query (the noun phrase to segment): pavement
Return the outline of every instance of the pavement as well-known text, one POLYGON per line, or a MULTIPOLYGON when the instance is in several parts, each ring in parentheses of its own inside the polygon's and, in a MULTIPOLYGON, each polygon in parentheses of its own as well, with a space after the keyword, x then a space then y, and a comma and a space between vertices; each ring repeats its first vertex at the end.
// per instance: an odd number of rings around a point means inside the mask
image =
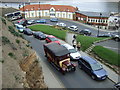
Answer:
MULTIPOLYGON (((120 76, 115 72, 111 69, 105 65, 104 64, 98 61, 100 63, 101 63, 101 64, 105 70, 106 70, 108 74, 108 78, 114 82, 115 83, 120 82, 119 78, 120 80, 120 76)), ((66 42, 70 44, 71 45, 72 45, 73 35, 75 34, 71 33, 67 33, 66 42)), ((83 56, 87 56, 85 55, 90 56, 82 51, 80 51, 80 54, 83 56)), ((63 42, 62 41, 62 43, 63 43, 63 42)))

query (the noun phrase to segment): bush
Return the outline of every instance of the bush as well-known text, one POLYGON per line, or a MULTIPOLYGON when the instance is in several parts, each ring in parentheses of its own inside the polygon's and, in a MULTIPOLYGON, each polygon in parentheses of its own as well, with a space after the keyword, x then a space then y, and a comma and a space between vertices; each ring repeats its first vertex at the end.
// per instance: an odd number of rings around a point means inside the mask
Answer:
POLYGON ((23 37, 23 35, 18 32, 16 32, 14 28, 12 27, 14 26, 8 26, 9 31, 15 36, 20 37, 24 38, 23 37))
POLYGON ((7 54, 12 58, 16 59, 15 55, 11 52, 7 54))
POLYGON ((4 63, 4 60, 2 59, 0 59, 0 62, 3 63, 4 63))
POLYGON ((2 42, 5 46, 5 44, 10 44, 10 41, 7 37, 3 36, 2 37, 2 42))
POLYGON ((20 40, 16 39, 16 43, 19 44, 20 42, 20 40))
POLYGON ((2 17, 0 17, 2 21, 2 23, 6 24, 6 20, 2 17))

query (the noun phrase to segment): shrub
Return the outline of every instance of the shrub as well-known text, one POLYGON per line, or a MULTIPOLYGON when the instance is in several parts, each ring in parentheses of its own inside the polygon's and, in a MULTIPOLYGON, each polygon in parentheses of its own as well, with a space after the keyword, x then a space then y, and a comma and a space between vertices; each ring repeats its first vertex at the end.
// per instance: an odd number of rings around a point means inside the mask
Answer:
POLYGON ((4 60, 2 59, 0 59, 0 62, 3 63, 4 63, 4 60))
POLYGON ((20 40, 16 39, 16 43, 19 44, 20 42, 20 40))
POLYGON ((24 38, 23 35, 18 32, 16 32, 14 28, 12 27, 14 26, 8 26, 9 31, 15 36, 24 38))
POLYGON ((10 41, 7 37, 3 36, 2 37, 2 42, 5 46, 5 44, 10 44, 10 41))
POLYGON ((2 23, 6 24, 6 20, 2 17, 0 17, 2 21, 2 23))
POLYGON ((16 59, 15 55, 11 52, 7 54, 12 58, 16 59))

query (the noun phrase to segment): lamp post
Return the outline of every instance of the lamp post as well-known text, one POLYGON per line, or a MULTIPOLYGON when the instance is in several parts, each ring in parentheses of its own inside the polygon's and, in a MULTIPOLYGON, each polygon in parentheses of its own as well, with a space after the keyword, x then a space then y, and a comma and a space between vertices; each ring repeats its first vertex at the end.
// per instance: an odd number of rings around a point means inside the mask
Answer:
POLYGON ((98 28, 98 32, 97 36, 99 36, 99 30, 101 19, 102 13, 100 13, 99 23, 98 28))
POLYGON ((39 3, 39 19, 40 17, 40 1, 39 3))

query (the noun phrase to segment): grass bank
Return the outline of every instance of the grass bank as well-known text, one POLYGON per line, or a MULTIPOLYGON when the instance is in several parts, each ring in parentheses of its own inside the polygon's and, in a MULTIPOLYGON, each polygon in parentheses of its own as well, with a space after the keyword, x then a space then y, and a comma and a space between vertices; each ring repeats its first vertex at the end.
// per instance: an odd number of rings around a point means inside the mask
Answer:
POLYGON ((105 39, 107 38, 102 38, 98 37, 100 38, 96 37, 92 37, 88 36, 78 35, 77 37, 77 41, 81 43, 81 49, 84 51, 91 46, 92 43, 96 41, 105 39))
POLYGON ((108 49, 101 46, 95 46, 92 51, 94 53, 102 59, 106 61, 105 62, 109 63, 110 64, 120 66, 120 63, 118 63, 120 60, 120 54, 117 53, 113 51, 108 49))
POLYGON ((29 26, 30 29, 34 31, 40 31, 47 34, 53 35, 63 40, 65 40, 66 35, 66 31, 63 31, 59 30, 56 28, 52 26, 44 25, 32 25, 34 26, 29 26))

